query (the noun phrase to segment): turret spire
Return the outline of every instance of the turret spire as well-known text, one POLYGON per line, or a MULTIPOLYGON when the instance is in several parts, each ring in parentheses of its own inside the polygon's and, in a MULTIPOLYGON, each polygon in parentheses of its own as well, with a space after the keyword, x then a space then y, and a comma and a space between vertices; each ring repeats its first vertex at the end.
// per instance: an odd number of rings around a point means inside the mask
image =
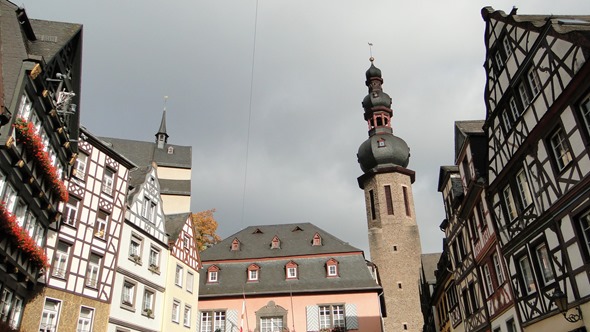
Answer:
POLYGON ((370 57, 371 66, 365 73, 366 79, 365 83, 368 88, 368 95, 363 99, 362 104, 364 111, 364 118, 367 122, 368 126, 369 139, 362 144, 357 155, 361 168, 365 173, 380 167, 396 166, 407 167, 409 160, 409 149, 406 143, 400 138, 393 135, 393 131, 391 125, 391 120, 393 113, 391 107, 392 101, 391 97, 382 90, 382 86, 383 82, 381 70, 374 65, 374 58, 370 57))
POLYGON ((169 136, 167 133, 166 126, 166 105, 168 97, 169 96, 165 96, 163 113, 162 116, 161 123, 158 131, 155 136, 156 136, 156 142, 159 149, 163 149, 165 144, 167 143, 167 140, 169 136))

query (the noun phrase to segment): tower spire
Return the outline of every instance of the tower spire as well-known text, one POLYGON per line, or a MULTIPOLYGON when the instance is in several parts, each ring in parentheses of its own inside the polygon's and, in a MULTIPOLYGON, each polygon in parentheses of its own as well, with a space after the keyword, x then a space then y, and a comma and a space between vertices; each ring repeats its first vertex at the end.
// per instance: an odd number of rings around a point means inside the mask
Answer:
POLYGON ((165 144, 167 143, 167 140, 169 136, 167 133, 166 126, 166 105, 168 97, 169 96, 165 96, 164 99, 164 105, 162 117, 160 126, 158 132, 155 134, 156 138, 156 142, 159 149, 163 149, 165 144))
POLYGON ((385 305, 384 332, 420 331, 423 325, 418 287, 421 262, 421 251, 419 233, 416 221, 412 190, 415 174, 412 170, 406 168, 409 162, 409 149, 404 140, 394 135, 391 125, 392 111, 391 106, 392 100, 382 89, 383 81, 381 71, 374 64, 374 58, 370 57, 371 66, 367 71, 365 84, 368 88, 368 94, 363 100, 364 118, 368 125, 368 138, 359 148, 357 156, 361 169, 365 173, 358 178, 359 187, 365 191, 365 200, 371 261, 378 267, 385 305))

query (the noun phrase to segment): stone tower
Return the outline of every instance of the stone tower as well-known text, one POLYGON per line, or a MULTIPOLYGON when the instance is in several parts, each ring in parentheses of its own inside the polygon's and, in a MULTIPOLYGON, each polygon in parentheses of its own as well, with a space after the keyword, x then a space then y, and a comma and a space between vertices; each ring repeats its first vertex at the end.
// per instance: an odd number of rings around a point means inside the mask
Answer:
POLYGON ((371 65, 366 74, 366 83, 369 92, 362 102, 364 110, 364 119, 368 122, 369 138, 359 146, 357 157, 363 173, 358 179, 359 187, 364 190, 365 197, 371 260, 378 268, 380 280, 384 291, 385 306, 384 319, 385 332, 404 331, 422 331, 423 323, 419 295, 419 272, 421 264, 421 250, 418 226, 416 222, 412 188, 415 177, 415 172, 407 168, 410 155, 409 148, 403 139, 393 135, 391 121, 393 112, 391 108, 392 99, 381 90, 383 81, 380 69, 375 67, 371 58, 371 65))

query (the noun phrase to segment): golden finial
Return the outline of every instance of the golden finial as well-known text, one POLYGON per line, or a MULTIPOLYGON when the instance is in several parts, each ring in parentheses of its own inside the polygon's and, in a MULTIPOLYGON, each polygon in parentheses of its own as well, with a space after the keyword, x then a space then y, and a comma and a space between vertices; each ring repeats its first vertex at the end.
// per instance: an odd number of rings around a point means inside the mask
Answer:
POLYGON ((374 60, 374 57, 372 55, 372 49, 373 43, 369 42, 368 42, 370 53, 370 57, 369 59, 372 64, 374 60))

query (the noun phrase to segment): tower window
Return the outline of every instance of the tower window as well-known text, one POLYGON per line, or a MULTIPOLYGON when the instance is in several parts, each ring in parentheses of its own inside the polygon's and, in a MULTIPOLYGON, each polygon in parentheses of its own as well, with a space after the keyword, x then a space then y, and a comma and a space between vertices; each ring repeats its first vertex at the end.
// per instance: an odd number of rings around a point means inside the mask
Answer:
POLYGON ((402 283, 400 282, 398 282, 398 289, 402 289, 402 283))
POLYGON ((385 185, 384 188, 388 215, 393 215, 394 213, 393 204, 392 200, 391 189, 390 185, 385 185))
POLYGON ((407 191, 407 187, 406 186, 402 186, 403 190, 403 195, 405 206, 406 214, 407 216, 411 216, 410 208, 409 199, 407 191))
POLYGON ((384 139, 380 139, 377 141, 377 145, 379 148, 384 147, 385 147, 385 141, 384 139))
POLYGON ((371 217, 374 221, 376 219, 375 202, 374 198, 374 194, 373 190, 371 190, 369 191, 370 201, 371 217))
POLYGON ((393 247, 393 251, 397 251, 398 249, 397 245, 394 245, 393 247))

